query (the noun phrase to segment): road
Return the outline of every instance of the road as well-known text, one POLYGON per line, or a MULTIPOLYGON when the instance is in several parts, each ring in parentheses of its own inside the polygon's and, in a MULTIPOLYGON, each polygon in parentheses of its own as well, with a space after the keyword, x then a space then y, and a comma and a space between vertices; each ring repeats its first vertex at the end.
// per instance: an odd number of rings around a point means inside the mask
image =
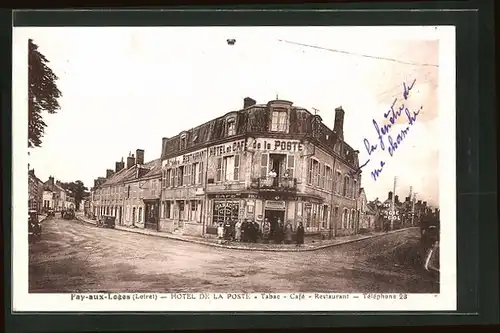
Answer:
POLYGON ((29 287, 31 293, 110 292, 316 292, 403 293, 439 293, 439 285, 423 271, 418 261, 419 251, 418 243, 419 231, 412 229, 371 239, 310 252, 268 252, 246 251, 219 248, 116 230, 99 228, 77 220, 63 220, 55 218, 42 223, 42 239, 30 245, 29 268, 29 287))

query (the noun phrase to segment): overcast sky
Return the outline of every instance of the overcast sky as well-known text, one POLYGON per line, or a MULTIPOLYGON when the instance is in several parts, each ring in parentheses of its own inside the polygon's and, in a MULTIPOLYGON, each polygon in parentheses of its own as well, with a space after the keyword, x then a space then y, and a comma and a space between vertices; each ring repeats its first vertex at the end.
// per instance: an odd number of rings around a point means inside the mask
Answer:
MULTIPOLYGON (((386 31, 377 33, 377 28, 362 29, 326 27, 316 28, 226 28, 83 28, 64 27, 60 28, 15 28, 15 48, 27 49, 27 39, 31 37, 50 62, 50 66, 59 78, 57 83, 64 96, 60 99, 61 111, 57 114, 43 116, 47 126, 42 147, 31 150, 29 160, 38 177, 45 180, 51 175, 62 181, 82 180, 90 188, 94 178, 105 175, 106 168, 114 169, 115 163, 138 148, 144 149, 146 161, 159 157, 162 137, 169 137, 233 110, 240 110, 247 95, 261 104, 277 97, 309 109, 319 109, 324 122, 332 129, 335 107, 342 106, 345 111, 344 139, 355 149, 360 150, 360 163, 371 160, 363 169, 362 185, 366 190, 369 199, 384 199, 392 188, 394 176, 398 176, 397 192, 403 200, 412 185, 419 198, 436 205, 439 197, 438 163, 440 134, 437 103, 439 42, 435 40, 404 36, 395 37, 386 31), (387 151, 378 150, 369 157, 363 143, 365 138, 374 144, 379 141, 372 120, 385 124, 384 115, 396 98, 396 107, 404 102, 410 111, 424 107, 398 149, 391 158, 387 151), (369 175, 382 159, 386 164, 377 181, 369 175), (416 80, 407 100, 403 100, 403 82, 409 85, 416 80), (335 52, 288 43, 281 40, 343 51, 335 52), (418 65, 413 65, 370 57, 389 58, 418 65), (230 47, 226 42, 228 38, 236 38, 236 44, 230 47)), ((397 122, 406 128, 408 120, 403 114, 397 122)), ((396 126, 390 129, 394 139, 401 129, 396 126)))

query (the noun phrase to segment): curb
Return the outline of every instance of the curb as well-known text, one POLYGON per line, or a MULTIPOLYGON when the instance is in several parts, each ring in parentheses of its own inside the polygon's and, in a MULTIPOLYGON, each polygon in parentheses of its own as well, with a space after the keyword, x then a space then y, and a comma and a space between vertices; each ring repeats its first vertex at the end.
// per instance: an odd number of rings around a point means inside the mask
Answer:
MULTIPOLYGON (((232 249, 243 251, 247 251, 274 252, 306 252, 315 251, 327 248, 356 242, 368 239, 380 237, 403 231, 412 229, 413 227, 395 230, 380 234, 362 237, 357 239, 353 239, 347 240, 332 244, 327 244, 312 248, 292 248, 276 249, 254 248, 250 248, 238 246, 230 245, 226 245, 195 240, 182 238, 173 236, 165 233, 161 234, 151 234, 135 231, 134 229, 130 229, 121 227, 115 227, 115 230, 145 235, 176 240, 186 242, 202 245, 221 248, 232 249)), ((90 224, 90 222, 84 221, 86 222, 90 224)))

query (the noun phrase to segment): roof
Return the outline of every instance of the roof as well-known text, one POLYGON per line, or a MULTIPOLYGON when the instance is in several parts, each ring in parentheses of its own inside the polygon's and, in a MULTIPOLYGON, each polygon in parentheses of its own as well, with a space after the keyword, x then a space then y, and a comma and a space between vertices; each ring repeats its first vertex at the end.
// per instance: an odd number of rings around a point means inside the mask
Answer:
MULTIPOLYGON (((136 180, 137 164, 135 165, 125 170, 125 168, 114 174, 100 186, 103 187, 110 186, 129 181, 136 180)), ((148 162, 140 166, 146 169, 150 169, 145 175, 140 178, 153 176, 157 174, 161 174, 161 161, 159 158, 148 162)))
POLYGON ((156 159, 156 160, 150 162, 151 164, 151 169, 142 177, 140 178, 147 178, 156 176, 161 175, 161 161, 160 159, 156 159))

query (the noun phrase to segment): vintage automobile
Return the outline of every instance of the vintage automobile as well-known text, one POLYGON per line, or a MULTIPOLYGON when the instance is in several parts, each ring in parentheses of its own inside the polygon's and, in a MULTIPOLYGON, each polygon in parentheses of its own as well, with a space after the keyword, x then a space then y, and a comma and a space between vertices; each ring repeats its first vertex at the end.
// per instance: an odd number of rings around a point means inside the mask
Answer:
POLYGON ((38 220, 38 214, 36 210, 29 210, 28 217, 28 232, 29 242, 37 240, 41 237, 41 226, 38 220))
POLYGON ((67 210, 63 212, 62 213, 62 217, 67 220, 71 220, 75 218, 75 213, 74 211, 70 209, 71 210, 67 210))
POLYGON ((96 226, 98 227, 111 228, 115 228, 116 217, 107 215, 102 215, 97 221, 96 226))

